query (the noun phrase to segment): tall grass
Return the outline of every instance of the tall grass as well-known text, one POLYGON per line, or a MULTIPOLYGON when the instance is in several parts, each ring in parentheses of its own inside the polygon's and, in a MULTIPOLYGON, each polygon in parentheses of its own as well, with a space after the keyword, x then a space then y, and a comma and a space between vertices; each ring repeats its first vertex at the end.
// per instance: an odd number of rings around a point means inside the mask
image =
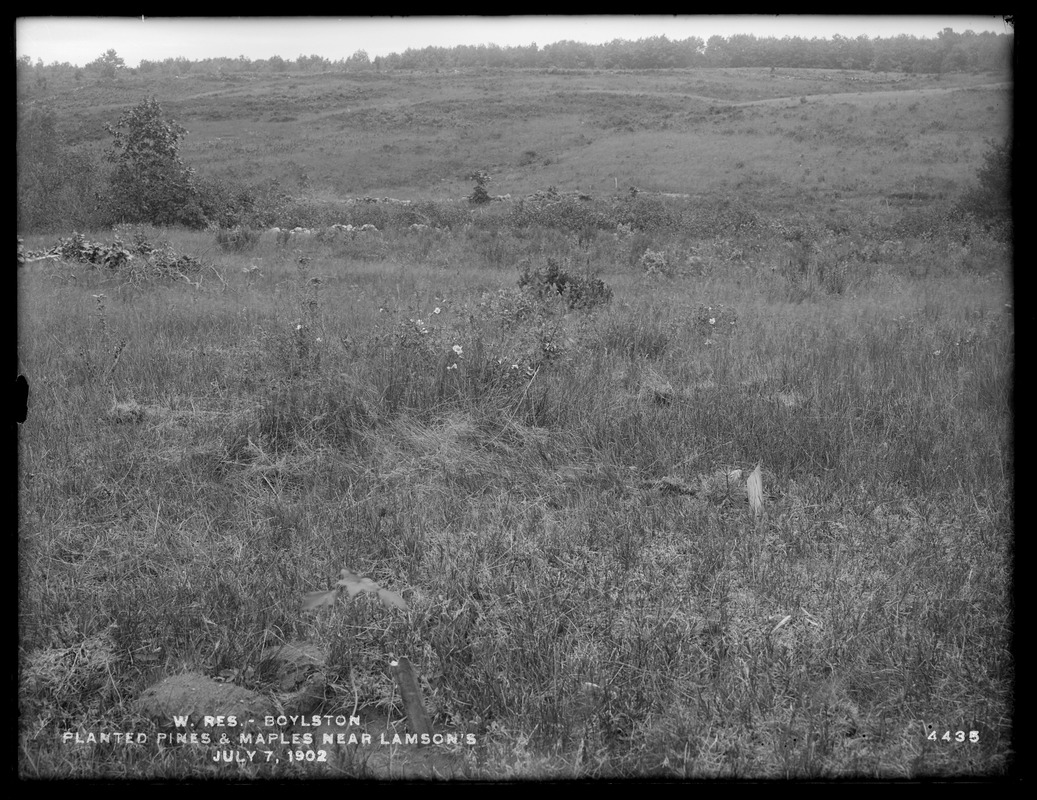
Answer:
MULTIPOLYGON (((893 289, 876 273, 856 283, 852 296, 815 289, 803 298, 781 297, 782 281, 750 237, 698 248, 714 264, 711 276, 632 274, 626 244, 596 238, 591 263, 615 293, 608 305, 573 311, 558 295, 519 291, 512 259, 489 259, 482 240, 460 230, 442 235, 437 266, 411 260, 411 234, 383 234, 384 260, 361 258, 319 240, 289 248, 262 242, 247 254, 221 253, 209 234, 160 233, 211 263, 197 286, 166 279, 126 286, 116 274, 61 261, 32 264, 20 273, 20 368, 33 387, 29 420, 20 432, 20 761, 23 775, 150 776, 209 774, 200 753, 187 747, 170 755, 62 747, 61 730, 154 729, 135 716, 131 699, 159 676, 189 669, 245 675, 268 638, 315 640, 329 651, 326 711, 357 707, 370 719, 399 714, 384 663, 404 654, 416 664, 435 726, 474 732, 478 741, 453 768, 455 777, 774 777, 988 775, 1010 765, 1010 605, 1012 328, 999 271, 958 271, 937 281, 899 272, 893 289), (405 616, 359 600, 307 616, 299 611, 302 594, 323 588, 345 565, 404 595, 411 609, 405 616), (105 641, 92 660, 44 671, 40 660, 85 642, 105 641), (744 478, 761 461, 767 514, 757 522, 747 501, 744 478), (976 743, 944 742, 943 731, 979 731, 976 743)), ((552 233, 510 229, 508 251, 544 252, 552 233)), ((577 265, 589 250, 564 238, 553 245, 577 265)), ((257 774, 294 775, 287 767, 264 767, 257 774)), ((377 775, 354 762, 345 774, 377 775)))
MULTIPOLYGON (((815 70, 766 85, 743 69, 656 75, 657 96, 645 96, 642 74, 505 75, 515 102, 485 104, 483 76, 432 80, 440 97, 412 77, 363 76, 365 89, 392 87, 388 118, 365 107, 329 120, 321 79, 309 80, 290 110, 297 124, 254 119, 248 144, 226 136, 226 114, 244 112, 271 87, 236 85, 172 109, 194 132, 183 154, 192 165, 288 182, 263 224, 315 229, 308 237, 135 228, 85 233, 88 241, 163 242, 163 263, 140 253, 117 269, 50 257, 19 266, 19 369, 31 382, 30 418, 19 432, 19 762, 24 777, 225 777, 206 748, 61 744, 62 732, 157 731, 165 723, 142 715, 135 698, 162 677, 196 671, 267 694, 281 692, 258 669, 265 646, 304 638, 327 654, 321 713, 359 713, 369 729, 396 730, 403 711, 386 662, 406 655, 415 665, 435 729, 473 733, 477 744, 455 750, 335 749, 329 764, 258 763, 234 775, 387 777, 401 761, 434 775, 462 778, 687 777, 973 777, 1006 774, 1014 763, 1010 580, 1014 474, 1012 387, 1014 332, 1006 278, 1013 255, 1002 225, 988 228, 956 207, 954 196, 978 165, 983 137, 1001 133, 1008 95, 997 89, 930 94, 920 85, 846 98, 862 86, 815 70), (300 611, 305 593, 326 589, 345 567, 405 597, 410 610, 387 609, 365 594, 314 613, 300 611), (493 164, 491 189, 515 200, 473 209, 462 174, 493 164), (348 201, 362 195, 437 199, 403 204, 348 201), (764 514, 749 505, 748 476, 759 475, 764 514), (469 121, 458 134, 441 127, 446 112, 469 121), (378 231, 332 232, 334 222, 378 231)), ((52 247, 53 239, 26 236, 25 252, 52 247)))

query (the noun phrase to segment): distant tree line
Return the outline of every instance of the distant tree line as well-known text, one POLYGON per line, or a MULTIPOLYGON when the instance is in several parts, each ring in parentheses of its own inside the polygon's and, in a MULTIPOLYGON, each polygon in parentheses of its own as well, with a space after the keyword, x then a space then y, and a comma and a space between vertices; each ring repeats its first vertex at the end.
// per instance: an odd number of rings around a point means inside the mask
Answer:
POLYGON ((619 39, 599 45, 564 40, 539 48, 534 42, 527 46, 503 47, 496 45, 415 48, 371 59, 364 50, 334 61, 318 55, 250 60, 244 56, 191 60, 181 57, 158 61, 142 60, 137 68, 127 68, 113 49, 81 69, 67 63, 45 65, 24 55, 17 62, 19 85, 46 85, 48 80, 66 78, 104 82, 131 75, 174 76, 253 73, 299 73, 492 68, 561 69, 653 69, 735 67, 800 68, 890 71, 920 74, 998 71, 1010 69, 1014 36, 1007 34, 956 32, 947 27, 934 38, 919 38, 909 35, 884 38, 834 36, 830 39, 794 37, 774 38, 744 34, 673 40, 661 35, 632 41, 619 39))
MULTIPOLYGON (((315 55, 290 61, 277 57, 253 62, 243 56, 195 61, 179 58, 128 67, 113 49, 83 67, 17 59, 19 99, 17 120, 18 230, 24 232, 64 227, 88 228, 128 221, 193 227, 267 224, 287 198, 277 185, 237 185, 201 177, 179 160, 179 145, 187 130, 166 115, 151 97, 105 130, 113 140, 104 151, 94 138, 59 133, 57 115, 33 90, 47 91, 49 81, 131 82, 145 75, 205 76, 268 72, 309 72, 391 70, 434 70, 470 68, 649 69, 696 67, 840 68, 923 73, 958 71, 999 71, 1011 66, 1013 37, 1005 34, 957 32, 945 29, 933 40, 904 35, 886 39, 847 39, 757 38, 751 35, 672 41, 664 36, 594 45, 563 41, 551 45, 504 48, 490 45, 413 49, 372 60, 364 50, 336 63, 315 55)), ((1003 217, 1009 207, 1011 150, 1009 142, 991 145, 978 184, 964 200, 970 214, 988 218, 1003 217)))
POLYGON ((596 46, 573 41, 561 41, 542 47, 459 46, 452 48, 432 47, 374 58, 375 69, 446 69, 476 67, 589 69, 649 69, 738 67, 843 69, 921 73, 1000 71, 1010 66, 1012 36, 1003 34, 965 32, 960 34, 947 27, 934 40, 905 35, 885 39, 862 36, 852 39, 838 36, 828 39, 795 37, 759 38, 751 34, 670 40, 665 35, 633 41, 617 40, 596 46))

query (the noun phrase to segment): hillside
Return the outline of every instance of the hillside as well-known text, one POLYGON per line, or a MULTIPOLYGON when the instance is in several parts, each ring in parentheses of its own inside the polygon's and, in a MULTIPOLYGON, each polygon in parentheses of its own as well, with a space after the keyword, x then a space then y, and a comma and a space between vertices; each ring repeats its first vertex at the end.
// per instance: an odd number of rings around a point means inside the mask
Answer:
POLYGON ((735 188, 751 191, 761 204, 782 203, 790 188, 809 187, 819 201, 908 192, 948 193, 971 177, 986 139, 1004 133, 1011 115, 1010 83, 995 75, 906 76, 902 74, 815 70, 702 69, 642 72, 558 71, 375 74, 186 75, 178 79, 129 75, 111 84, 22 89, 21 104, 40 103, 57 109, 60 129, 69 143, 107 141, 103 127, 149 94, 190 131, 181 154, 201 174, 248 182, 276 179, 291 192, 331 198, 364 195, 438 199, 465 196, 472 187, 464 177, 475 168, 489 169, 496 193, 524 194, 548 186, 607 194, 634 185, 645 190, 703 195, 735 188))

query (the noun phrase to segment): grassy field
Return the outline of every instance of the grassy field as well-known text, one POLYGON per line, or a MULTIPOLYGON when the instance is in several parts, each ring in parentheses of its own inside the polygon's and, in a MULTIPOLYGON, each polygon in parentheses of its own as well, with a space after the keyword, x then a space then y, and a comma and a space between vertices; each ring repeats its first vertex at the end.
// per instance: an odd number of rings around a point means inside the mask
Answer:
MULTIPOLYGON (((380 230, 220 244, 215 233, 142 227, 86 232, 87 241, 162 244, 111 270, 63 254, 19 267, 19 369, 31 382, 29 420, 19 429, 19 775, 28 778, 440 777, 461 780, 612 778, 969 778, 1006 776, 1014 766, 1012 612, 1014 310, 1010 240, 947 212, 981 165, 986 138, 1006 135, 1012 94, 1000 75, 930 78, 816 71, 705 70, 659 74, 496 74, 321 77, 146 86, 190 132, 182 156, 202 172, 250 180, 273 176, 344 223, 359 213, 345 198, 368 195, 424 200, 420 213, 447 223, 422 227, 384 210, 380 230), (227 746, 158 744, 170 725, 142 711, 141 693, 168 676, 198 675, 257 693, 287 715, 284 687, 262 672, 269 647, 301 641, 321 651, 317 693, 305 714, 357 716, 372 744, 277 743, 250 762, 216 763, 222 749, 245 752, 233 727, 227 746), (390 661, 412 661, 434 729, 461 741, 422 748, 390 742, 406 714, 390 661), (405 610, 367 591, 304 611, 306 593, 329 590, 344 568, 403 598, 405 610), (517 199, 470 208, 467 170, 488 168, 491 190, 517 199), (593 197, 544 205, 518 198, 551 185, 593 197), (140 744, 88 740, 114 731, 145 735, 140 744), (561 295, 543 277, 561 268, 573 281, 561 295)), ((137 102, 141 86, 79 91, 68 115, 84 130, 137 102)), ((24 237, 30 252, 54 246, 52 237, 24 237)))
POLYGON ((392 196, 429 200, 465 196, 472 189, 464 176, 477 167, 490 170, 496 193, 526 194, 549 185, 602 193, 630 187, 707 196, 742 185, 783 207, 790 187, 805 188, 827 199, 921 190, 936 194, 971 178, 987 136, 1002 136, 1010 123, 1011 91, 1005 75, 908 76, 896 73, 812 70, 706 69, 664 72, 519 72, 393 75, 293 75, 223 78, 213 75, 171 80, 132 76, 110 86, 59 87, 31 99, 60 108, 69 141, 107 141, 103 127, 151 93, 190 131, 182 150, 185 161, 203 173, 250 181, 276 178, 292 191, 321 197, 392 196))

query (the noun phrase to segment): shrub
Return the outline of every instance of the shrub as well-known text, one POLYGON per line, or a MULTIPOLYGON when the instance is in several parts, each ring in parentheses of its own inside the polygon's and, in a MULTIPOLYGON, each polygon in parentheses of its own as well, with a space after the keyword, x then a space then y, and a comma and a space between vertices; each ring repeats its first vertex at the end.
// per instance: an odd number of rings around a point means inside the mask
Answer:
POLYGON ((1001 222, 1007 223, 1011 218, 1012 161, 1010 140, 1006 138, 1000 143, 988 139, 988 148, 983 157, 983 164, 977 171, 976 176, 978 183, 964 193, 958 205, 959 209, 988 223, 1001 222))
MULTIPOLYGON (((44 254, 55 254, 68 261, 76 261, 119 271, 132 279, 145 279, 159 277, 182 277, 186 274, 197 274, 203 267, 198 259, 178 252, 167 242, 151 242, 148 238, 150 234, 143 229, 126 226, 117 230, 113 243, 90 242, 80 232, 59 240, 58 244, 44 254), (132 233, 132 244, 123 244, 122 235, 132 233)), ((30 258, 37 253, 28 253, 30 258)))
POLYGON ((293 201, 292 196, 282 189, 280 183, 274 178, 266 182, 249 188, 252 205, 252 212, 248 223, 255 228, 268 228, 275 225, 283 225, 286 215, 285 211, 293 201))
POLYGON ((639 260, 640 267, 646 275, 653 276, 657 275, 672 276, 675 271, 674 265, 669 262, 664 252, 646 249, 639 260))
POLYGON ((217 179, 202 179, 197 182, 197 203, 205 219, 210 223, 222 228, 232 228, 245 226, 254 227, 265 227, 263 216, 258 207, 257 190, 252 187, 231 185, 217 179))
POLYGON ((471 180, 475 181, 476 185, 468 199, 471 204, 476 205, 482 205, 490 202, 491 199, 487 190, 486 185, 491 179, 488 173, 480 169, 466 177, 471 180))
POLYGON ((612 289, 600 279, 571 273, 563 269, 555 259, 548 256, 546 266, 531 269, 527 266, 520 276, 518 283, 521 288, 544 292, 553 291, 562 296, 569 308, 576 309, 589 309, 612 300, 612 289))
POLYGON ((61 239, 54 250, 65 260, 82 262, 114 269, 121 267, 133 257, 130 251, 118 240, 111 244, 106 244, 88 241, 83 234, 75 233, 70 237, 61 239))

